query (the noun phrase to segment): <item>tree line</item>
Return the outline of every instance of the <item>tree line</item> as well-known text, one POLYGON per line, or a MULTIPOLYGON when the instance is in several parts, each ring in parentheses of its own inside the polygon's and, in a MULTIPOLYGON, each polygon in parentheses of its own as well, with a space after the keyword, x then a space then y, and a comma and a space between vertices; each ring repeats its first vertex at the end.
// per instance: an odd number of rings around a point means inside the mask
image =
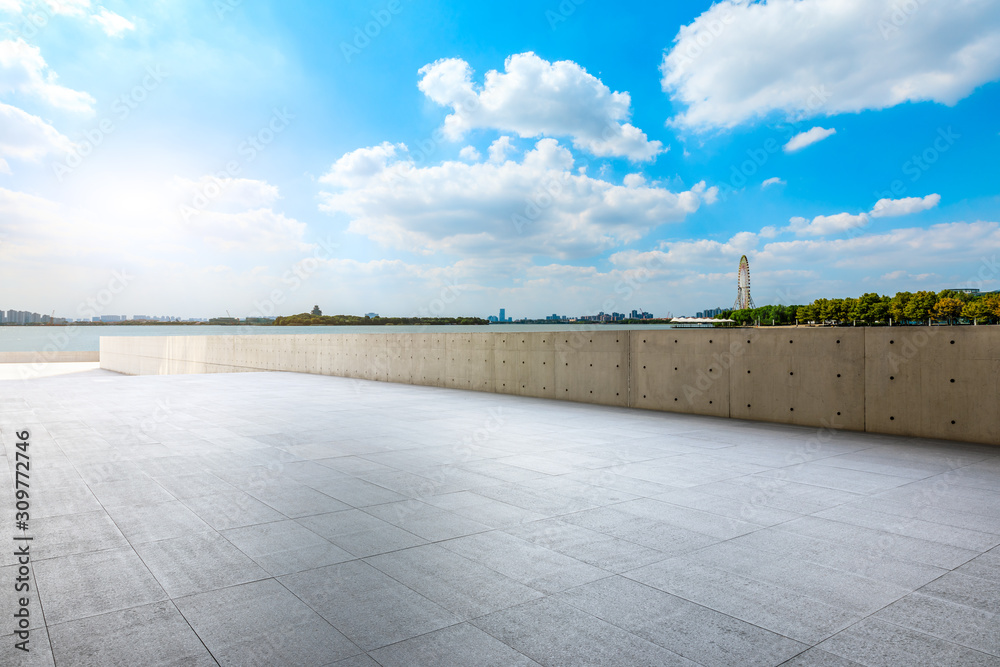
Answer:
POLYGON ((275 317, 273 324, 277 326, 366 326, 389 325, 450 325, 454 324, 469 325, 486 325, 490 323, 485 319, 476 317, 375 317, 348 315, 341 315, 325 316, 321 314, 303 313, 295 315, 275 317))
POLYGON ((936 293, 932 291, 899 292, 892 297, 875 293, 867 293, 855 298, 818 299, 807 305, 768 306, 752 309, 723 311, 716 319, 731 319, 740 324, 766 324, 825 323, 857 322, 870 325, 880 323, 907 324, 926 323, 930 320, 952 324, 963 320, 987 324, 1000 321, 1000 293, 974 294, 953 290, 944 290, 936 293))

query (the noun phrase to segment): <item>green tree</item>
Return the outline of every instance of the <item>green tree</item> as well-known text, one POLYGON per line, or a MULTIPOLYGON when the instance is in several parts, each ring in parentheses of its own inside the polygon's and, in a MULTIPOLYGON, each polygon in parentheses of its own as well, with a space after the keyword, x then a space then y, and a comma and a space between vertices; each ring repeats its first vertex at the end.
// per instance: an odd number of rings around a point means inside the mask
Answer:
POLYGON ((824 321, 830 321, 839 322, 848 320, 848 315, 851 305, 849 301, 845 299, 831 299, 829 300, 822 300, 826 302, 820 307, 820 315, 824 321))
POLYGON ((888 317, 890 299, 875 293, 865 293, 855 301, 849 313, 850 319, 862 321, 867 324, 872 324, 879 321, 885 321, 888 317))
POLYGON ((937 296, 934 292, 928 291, 918 291, 912 295, 904 311, 905 318, 909 320, 926 321, 931 316, 931 312, 938 300, 937 296))
POLYGON ((951 297, 944 297, 939 299, 931 310, 931 315, 934 319, 947 321, 950 324, 955 318, 959 317, 963 309, 964 305, 961 300, 951 297))
POLYGON ((888 307, 889 315, 898 322, 903 322, 909 319, 906 313, 906 310, 913 296, 911 292, 898 292, 895 296, 890 299, 888 307))
POLYGON ((317 317, 322 316, 322 312, 319 306, 315 304, 310 314, 317 317))
POLYGON ((986 297, 982 297, 977 299, 971 300, 964 305, 961 312, 961 316, 974 321, 981 321, 988 322, 997 316, 993 311, 994 307, 993 299, 986 297))
POLYGON ((812 304, 799 306, 795 314, 795 318, 799 320, 799 322, 804 323, 814 321, 818 318, 816 306, 812 304))

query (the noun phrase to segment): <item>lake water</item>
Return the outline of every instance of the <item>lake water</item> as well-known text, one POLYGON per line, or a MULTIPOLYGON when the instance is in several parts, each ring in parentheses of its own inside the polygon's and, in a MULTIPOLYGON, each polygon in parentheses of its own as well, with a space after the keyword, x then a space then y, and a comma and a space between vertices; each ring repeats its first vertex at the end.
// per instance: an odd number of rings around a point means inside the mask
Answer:
POLYGON ((280 334, 418 333, 425 332, 460 333, 464 332, 583 331, 600 331, 674 328, 669 324, 629 325, 579 324, 496 324, 479 326, 469 325, 387 326, 279 326, 158 325, 52 326, 0 326, 0 351, 38 351, 54 349, 68 351, 98 351, 100 336, 189 336, 251 334, 257 335, 280 334))

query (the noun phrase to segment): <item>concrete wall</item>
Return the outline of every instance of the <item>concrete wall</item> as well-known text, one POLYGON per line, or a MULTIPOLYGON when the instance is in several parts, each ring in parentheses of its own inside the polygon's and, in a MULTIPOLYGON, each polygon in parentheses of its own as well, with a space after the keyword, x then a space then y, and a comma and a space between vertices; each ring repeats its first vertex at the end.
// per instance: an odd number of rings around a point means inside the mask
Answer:
POLYGON ((62 362, 96 362, 100 360, 98 351, 58 351, 50 352, 28 351, 21 352, 13 351, 11 352, 0 352, 0 363, 39 363, 62 362))
POLYGON ((679 329, 667 330, 394 334, 341 334, 175 337, 105 337, 101 339, 101 367, 128 374, 208 373, 279 370, 481 391, 781 423, 1000 444, 1000 329, 989 327, 896 327, 823 329, 679 329))

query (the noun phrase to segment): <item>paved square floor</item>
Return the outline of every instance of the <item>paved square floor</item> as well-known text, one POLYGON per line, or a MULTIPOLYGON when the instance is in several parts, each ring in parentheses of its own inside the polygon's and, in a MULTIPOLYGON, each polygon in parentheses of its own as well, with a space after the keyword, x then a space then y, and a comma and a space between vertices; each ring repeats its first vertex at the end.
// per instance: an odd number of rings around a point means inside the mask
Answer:
MULTIPOLYGON (((6 460, 0 516, 8 546, 0 550, 0 664, 36 665, 622 665, 999 665, 1000 644, 1000 449, 977 445, 876 436, 288 373, 127 377, 81 365, 26 380, 0 379, 0 432, 6 460), (11 537, 32 535, 31 654, 15 651, 13 582, 18 570, 11 537), (30 429, 30 529, 14 530, 15 430, 30 429)), ((0 376, 18 378, 10 364, 0 376)))

